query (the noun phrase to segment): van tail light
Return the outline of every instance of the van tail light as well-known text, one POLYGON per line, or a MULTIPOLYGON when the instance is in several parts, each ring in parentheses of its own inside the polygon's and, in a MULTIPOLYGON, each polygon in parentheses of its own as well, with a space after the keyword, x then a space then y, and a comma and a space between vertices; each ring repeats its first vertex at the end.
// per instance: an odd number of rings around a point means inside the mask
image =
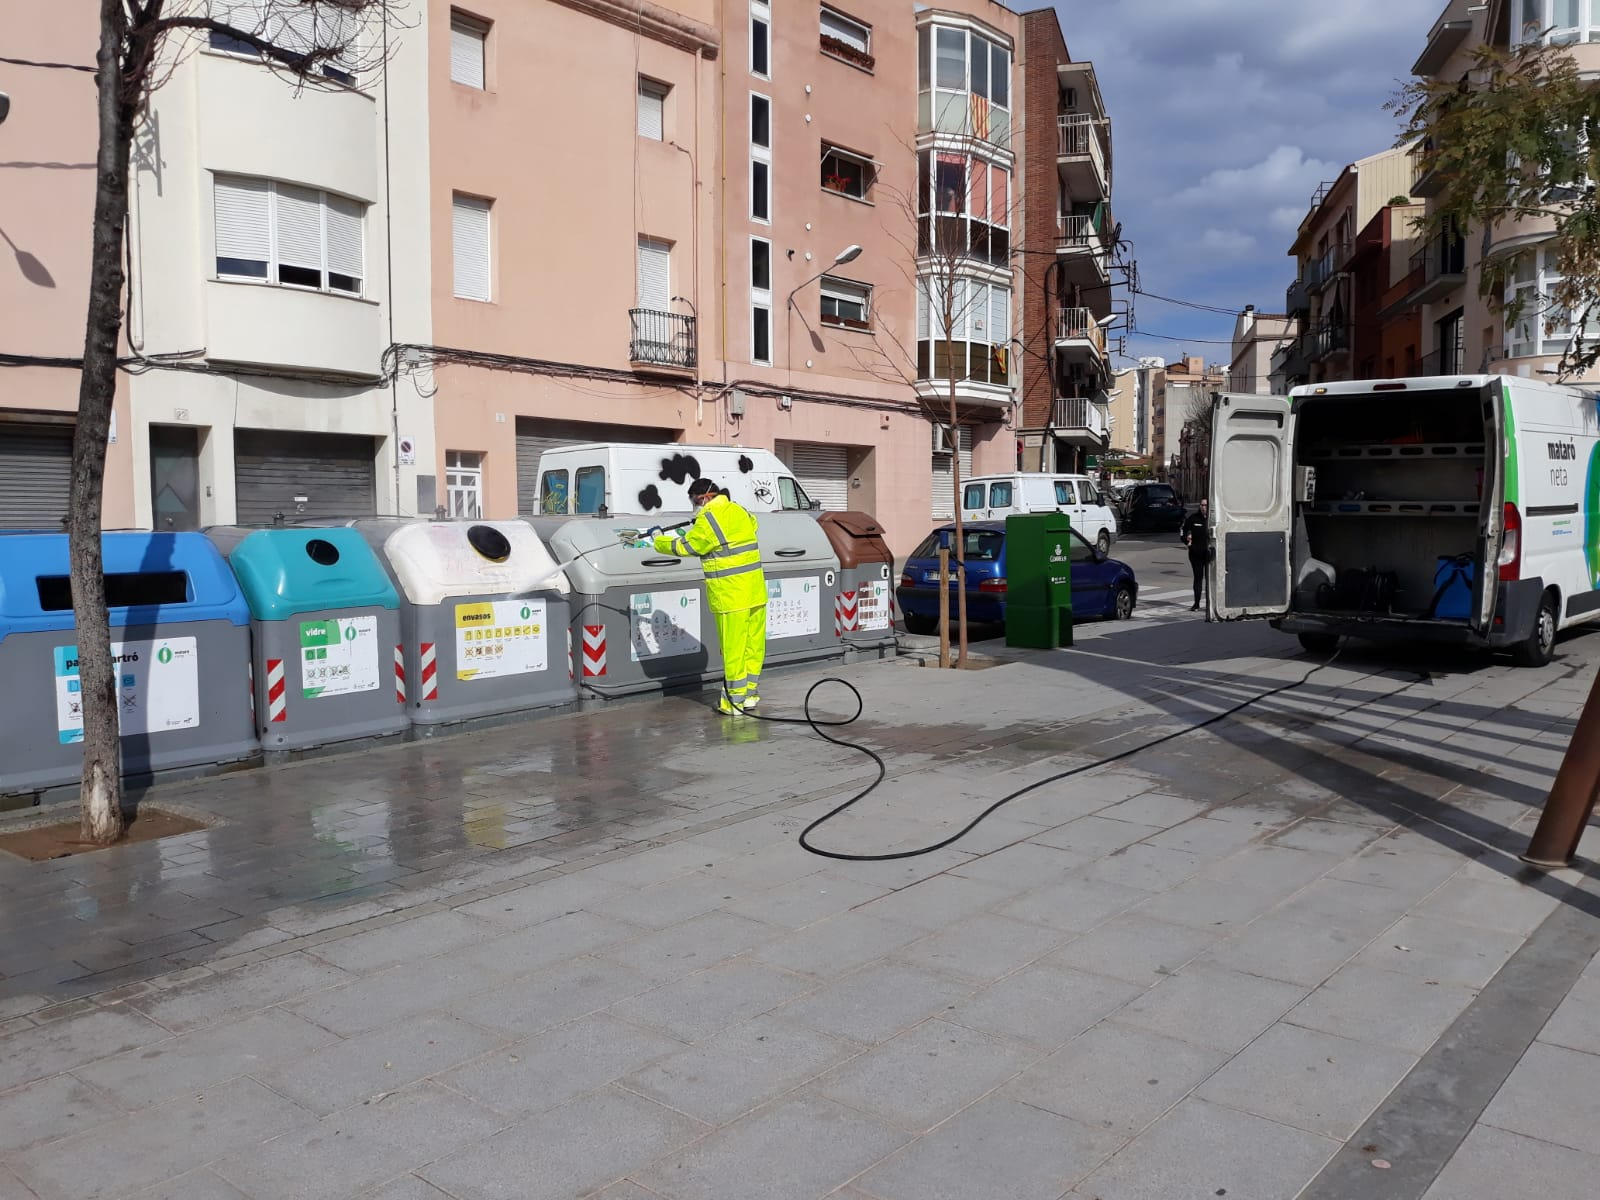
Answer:
POLYGON ((979 585, 977 591, 990 593, 1005 593, 1007 589, 1007 580, 1003 578, 983 580, 979 585))
POLYGON ((1503 528, 1497 561, 1499 581, 1516 581, 1520 580, 1521 552, 1521 516, 1515 504, 1507 503, 1504 505, 1503 528))

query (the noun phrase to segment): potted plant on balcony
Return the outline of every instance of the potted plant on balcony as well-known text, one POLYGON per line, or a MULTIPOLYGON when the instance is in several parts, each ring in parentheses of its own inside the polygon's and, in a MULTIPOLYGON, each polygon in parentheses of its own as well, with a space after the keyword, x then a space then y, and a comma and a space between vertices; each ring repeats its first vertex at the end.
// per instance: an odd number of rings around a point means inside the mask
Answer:
POLYGON ((835 37, 825 33, 820 35, 821 50, 868 71, 874 70, 875 57, 835 37))
POLYGON ((823 185, 826 189, 841 193, 849 193, 852 189, 852 182, 849 177, 838 174, 830 174, 823 177, 823 185))

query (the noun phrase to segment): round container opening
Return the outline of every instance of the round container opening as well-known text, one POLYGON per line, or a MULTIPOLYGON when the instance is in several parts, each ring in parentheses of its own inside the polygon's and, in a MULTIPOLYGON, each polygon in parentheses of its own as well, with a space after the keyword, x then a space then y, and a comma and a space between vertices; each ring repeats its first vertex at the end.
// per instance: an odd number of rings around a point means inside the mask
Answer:
POLYGON ((495 562, 504 562, 511 554, 511 546, 507 537, 499 530, 491 526, 478 524, 468 528, 466 536, 473 549, 486 558, 495 562))
POLYGON ((316 563, 323 566, 332 566, 338 563, 340 559, 339 549, 332 543, 323 539, 311 539, 306 543, 305 548, 307 555, 316 563))

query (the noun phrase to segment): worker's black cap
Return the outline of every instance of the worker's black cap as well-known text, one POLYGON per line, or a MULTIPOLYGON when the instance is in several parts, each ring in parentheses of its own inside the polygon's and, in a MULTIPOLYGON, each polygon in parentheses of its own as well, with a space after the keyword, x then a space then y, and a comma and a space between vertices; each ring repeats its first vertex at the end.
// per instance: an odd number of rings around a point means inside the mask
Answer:
POLYGON ((716 493, 719 489, 710 479, 701 477, 696 479, 689 485, 688 494, 691 498, 697 498, 707 494, 716 493))

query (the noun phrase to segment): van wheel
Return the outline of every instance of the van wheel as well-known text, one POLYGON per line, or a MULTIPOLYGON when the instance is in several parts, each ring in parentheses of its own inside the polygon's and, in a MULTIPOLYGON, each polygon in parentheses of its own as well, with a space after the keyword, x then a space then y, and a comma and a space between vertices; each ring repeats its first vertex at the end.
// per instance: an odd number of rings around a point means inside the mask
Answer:
POLYGON ((1301 633, 1297 637, 1303 649, 1307 652, 1319 656, 1332 654, 1338 647, 1340 639, 1338 635, 1315 633, 1301 633))
POLYGON ((1527 667, 1543 667, 1553 659, 1558 618, 1556 595, 1553 590, 1544 592, 1533 629, 1527 639, 1513 648, 1512 657, 1517 665, 1527 667))
POLYGON ((1102 529, 1097 537, 1095 545, 1099 552, 1103 555, 1109 554, 1112 543, 1111 536, 1108 529, 1102 529))
POLYGON ((1114 600, 1114 617, 1118 620, 1126 620, 1131 619, 1135 605, 1135 596, 1132 588, 1125 584, 1118 588, 1114 600))
POLYGON ((912 613, 905 613, 903 618, 907 632, 920 635, 929 635, 935 633, 938 625, 937 618, 924 616, 912 613))

